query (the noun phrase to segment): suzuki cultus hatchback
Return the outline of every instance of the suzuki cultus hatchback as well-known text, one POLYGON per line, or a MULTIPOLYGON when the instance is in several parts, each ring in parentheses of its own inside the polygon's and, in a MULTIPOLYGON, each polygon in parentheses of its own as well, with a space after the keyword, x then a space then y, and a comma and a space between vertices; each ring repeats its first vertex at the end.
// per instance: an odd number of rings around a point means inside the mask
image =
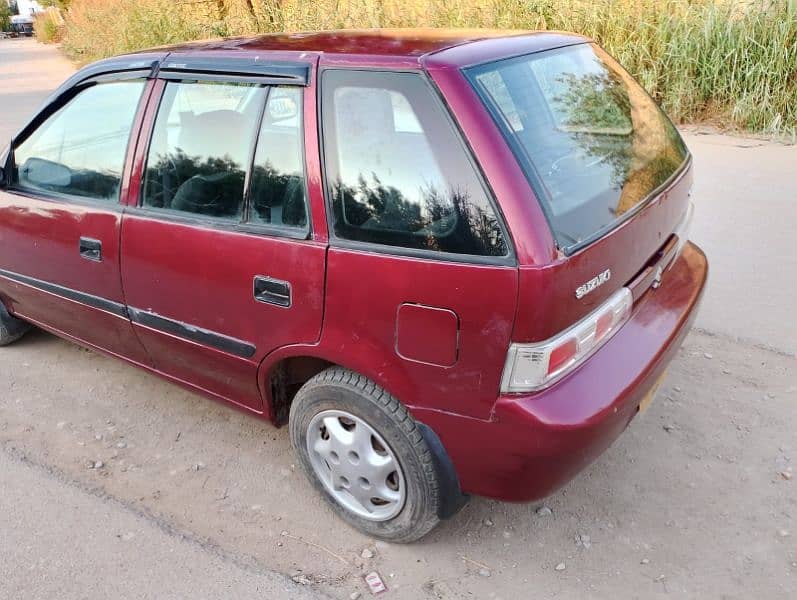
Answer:
POLYGON ((289 428, 292 441, 309 479, 343 519, 371 536, 397 542, 413 541, 456 512, 469 494, 525 502, 551 494, 598 456, 648 403, 693 320, 708 272, 705 256, 689 241, 691 156, 669 119, 622 67, 589 39, 560 33, 375 30, 278 35, 195 43, 122 56, 88 65, 58 89, 3 153, 0 203, 0 340, 8 344, 32 325, 120 358, 212 398, 221 399, 289 428))

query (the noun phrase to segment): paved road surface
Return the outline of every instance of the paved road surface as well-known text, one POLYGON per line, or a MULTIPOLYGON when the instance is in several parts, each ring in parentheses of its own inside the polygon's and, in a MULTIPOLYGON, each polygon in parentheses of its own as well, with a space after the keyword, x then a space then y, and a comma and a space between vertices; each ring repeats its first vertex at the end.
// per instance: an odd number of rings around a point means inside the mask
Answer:
MULTIPOLYGON (((797 321, 793 314, 797 267, 792 237, 797 223, 797 148, 754 140, 686 132, 696 163, 694 238, 711 257, 711 283, 695 330, 677 357, 657 401, 595 465, 546 502, 554 514, 538 517, 535 505, 510 505, 478 498, 421 543, 409 547, 375 544, 341 524, 314 494, 295 467, 286 432, 186 392, 128 366, 38 332, 0 353, 0 597, 5 598, 275 598, 322 594, 344 599, 363 589, 362 574, 376 568, 391 588, 385 598, 794 598, 797 587, 797 478, 788 479, 797 456, 797 321), (103 460, 102 469, 87 469, 88 462, 103 460), (361 559, 365 546, 375 555, 361 559), (293 575, 299 586, 277 573, 293 575)), ((7 138, 72 69, 53 49, 28 41, 0 41, 0 136, 7 138)))

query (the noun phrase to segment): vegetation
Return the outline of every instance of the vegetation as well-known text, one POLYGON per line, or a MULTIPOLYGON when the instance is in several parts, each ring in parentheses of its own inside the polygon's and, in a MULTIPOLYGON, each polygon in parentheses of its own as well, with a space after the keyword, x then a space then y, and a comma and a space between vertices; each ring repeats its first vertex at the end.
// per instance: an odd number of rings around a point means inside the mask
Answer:
POLYGON ((4 2, 0 2, 0 32, 10 31, 11 26, 11 22, 12 10, 10 6, 4 2))
POLYGON ((360 27, 470 27, 569 30, 592 36, 625 65, 677 121, 707 121, 768 133, 797 135, 797 0, 428 0, 242 0, 71 0, 65 13, 64 50, 81 63, 121 52, 199 38, 268 32, 360 27))
POLYGON ((63 20, 58 11, 47 10, 49 11, 39 12, 34 15, 34 32, 38 41, 45 43, 55 43, 61 40, 63 20))

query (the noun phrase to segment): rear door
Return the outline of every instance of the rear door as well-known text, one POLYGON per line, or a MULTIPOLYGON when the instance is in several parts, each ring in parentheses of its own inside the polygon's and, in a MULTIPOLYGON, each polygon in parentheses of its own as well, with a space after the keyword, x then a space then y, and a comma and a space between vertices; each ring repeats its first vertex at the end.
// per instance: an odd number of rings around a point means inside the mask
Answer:
POLYGON ((324 338, 347 355, 348 366, 381 383, 409 405, 486 418, 499 392, 501 374, 512 330, 517 296, 517 270, 509 237, 489 192, 445 108, 423 73, 327 68, 321 75, 324 154, 331 226, 324 338))
POLYGON ((255 372, 264 355, 281 345, 317 342, 321 330, 326 243, 313 238, 308 206, 308 188, 304 165, 304 128, 307 115, 314 132, 314 106, 313 90, 308 85, 310 63, 276 66, 254 62, 259 72, 229 76, 241 63, 207 59, 192 72, 190 57, 173 56, 162 66, 158 90, 160 99, 148 116, 150 136, 137 156, 140 188, 131 190, 122 231, 122 277, 133 326, 159 371, 198 388, 256 410, 262 409, 255 372))
POLYGON ((119 269, 119 239, 122 209, 119 201, 124 179, 126 153, 132 131, 137 131, 137 109, 142 111, 150 86, 144 75, 132 75, 126 80, 118 73, 113 81, 88 80, 67 91, 18 136, 13 145, 10 186, 0 192, 0 297, 13 313, 37 324, 140 363, 148 363, 145 352, 133 334, 125 309, 119 269))

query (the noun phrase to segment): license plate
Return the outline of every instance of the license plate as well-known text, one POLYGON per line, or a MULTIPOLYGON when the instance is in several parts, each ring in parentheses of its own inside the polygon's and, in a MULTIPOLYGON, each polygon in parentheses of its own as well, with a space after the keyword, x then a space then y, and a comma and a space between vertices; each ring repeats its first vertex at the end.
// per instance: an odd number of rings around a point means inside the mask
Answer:
POLYGON ((645 412, 652 402, 664 379, 665 379, 667 373, 666 371, 661 374, 652 387, 642 399, 639 405, 639 414, 645 412))

